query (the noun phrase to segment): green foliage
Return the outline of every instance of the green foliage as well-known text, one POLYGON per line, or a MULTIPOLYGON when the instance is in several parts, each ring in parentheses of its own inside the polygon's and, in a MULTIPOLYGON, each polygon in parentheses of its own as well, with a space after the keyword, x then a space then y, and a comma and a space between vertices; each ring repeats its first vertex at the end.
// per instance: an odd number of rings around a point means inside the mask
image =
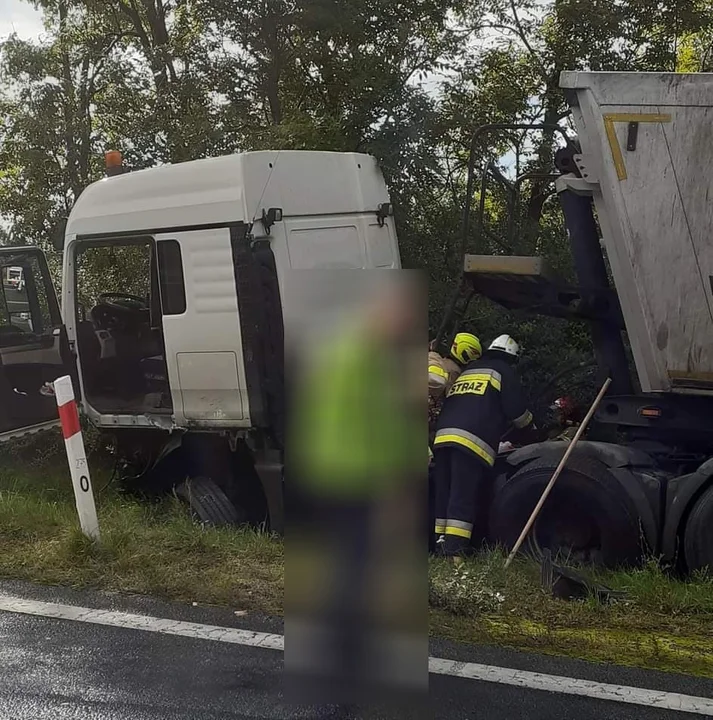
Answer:
MULTIPOLYGON (((40 41, 24 41, 13 35, 0 46, 0 224, 13 227, 13 242, 48 245, 53 230, 88 184, 101 176, 103 150, 119 147, 133 169, 257 148, 298 148, 370 152, 380 160, 395 202, 404 265, 425 270, 431 283, 430 318, 434 332, 461 272, 461 230, 469 149, 475 129, 487 123, 557 123, 571 130, 557 78, 563 69, 708 71, 713 65, 713 6, 709 0, 475 0, 172 0, 35 0, 44 15, 46 31, 40 41)), ((501 186, 491 182, 485 198, 485 215, 478 218, 480 189, 475 192, 473 222, 465 244, 468 252, 542 255, 564 276, 573 279, 569 248, 552 185, 542 180, 523 181, 517 203, 501 186)), ((533 362, 532 381, 591 352, 585 332, 550 321, 512 316, 479 301, 464 322, 488 338, 506 327, 523 339, 533 362)), ((550 172, 557 139, 553 132, 508 132, 483 134, 475 147, 477 177, 491 160, 511 179, 530 171, 550 172)), ((128 288, 135 271, 117 262, 114 275, 125 273, 128 288)))

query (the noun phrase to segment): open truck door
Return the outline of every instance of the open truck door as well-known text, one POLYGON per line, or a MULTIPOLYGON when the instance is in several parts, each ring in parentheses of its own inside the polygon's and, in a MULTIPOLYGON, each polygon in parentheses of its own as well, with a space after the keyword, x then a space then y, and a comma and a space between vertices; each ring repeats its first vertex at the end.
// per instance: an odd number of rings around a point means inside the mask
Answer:
POLYGON ((0 277, 2 281, 0 289, 0 442, 51 427, 59 422, 55 398, 49 384, 63 375, 71 375, 77 387, 75 366, 61 317, 58 301, 44 253, 36 247, 0 248, 0 277), (19 267, 22 271, 22 283, 18 285, 10 280, 19 267))

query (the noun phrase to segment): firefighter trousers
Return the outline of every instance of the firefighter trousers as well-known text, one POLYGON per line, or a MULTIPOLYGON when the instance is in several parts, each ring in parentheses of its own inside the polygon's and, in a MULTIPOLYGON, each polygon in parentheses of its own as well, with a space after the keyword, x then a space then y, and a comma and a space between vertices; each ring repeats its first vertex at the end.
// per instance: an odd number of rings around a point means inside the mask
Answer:
POLYGON ((473 538, 482 539, 485 535, 485 524, 487 516, 487 504, 489 500, 488 471, 482 461, 469 451, 452 448, 442 448, 435 451, 435 535, 446 538, 442 550, 448 556, 460 555, 470 550, 473 538))

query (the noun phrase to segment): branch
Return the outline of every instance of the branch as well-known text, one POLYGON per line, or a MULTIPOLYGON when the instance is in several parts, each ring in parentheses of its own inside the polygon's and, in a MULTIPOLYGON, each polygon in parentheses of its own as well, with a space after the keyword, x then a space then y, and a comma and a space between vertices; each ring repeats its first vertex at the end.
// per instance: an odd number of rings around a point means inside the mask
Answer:
POLYGON ((708 65, 708 63, 711 53, 713 50, 713 43, 710 43, 706 49, 706 50, 702 57, 700 65, 699 72, 705 72, 708 65))
POLYGON ((533 58, 538 66, 546 85, 548 81, 548 73, 542 61, 530 43, 525 32, 518 15, 515 0, 510 0, 510 5, 517 29, 518 34, 526 48, 533 58))

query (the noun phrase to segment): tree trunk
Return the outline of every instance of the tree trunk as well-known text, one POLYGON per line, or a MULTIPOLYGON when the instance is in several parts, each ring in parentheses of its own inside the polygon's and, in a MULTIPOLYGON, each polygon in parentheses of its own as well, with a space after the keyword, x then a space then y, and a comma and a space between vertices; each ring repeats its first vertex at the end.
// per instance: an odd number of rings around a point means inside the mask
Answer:
POLYGON ((63 109, 64 123, 64 137, 66 153, 67 171, 67 182, 75 202, 83 188, 80 176, 78 150, 76 142, 76 95, 74 81, 72 75, 72 63, 69 52, 69 45, 67 35, 69 30, 68 23, 68 7, 67 0, 60 0, 58 7, 59 17, 62 76, 63 109))
POLYGON ((268 59, 265 68, 264 91, 270 110, 270 120, 273 125, 279 125, 283 118, 283 109, 280 94, 280 84, 282 72, 282 49, 279 36, 279 19, 267 2, 265 8, 265 15, 262 28, 263 41, 268 59))
MULTIPOLYGON (((548 197, 547 191, 548 185, 546 181, 533 181, 531 192, 527 208, 526 222, 522 238, 521 251, 531 254, 536 254, 537 244, 541 227, 541 221, 545 203, 548 197)), ((551 130, 544 130, 537 155, 538 171, 553 167, 554 154, 553 147, 555 133, 551 130)), ((551 92, 547 92, 545 99, 545 110, 543 124, 548 125, 555 125, 559 119, 559 109, 557 100, 551 92)))

